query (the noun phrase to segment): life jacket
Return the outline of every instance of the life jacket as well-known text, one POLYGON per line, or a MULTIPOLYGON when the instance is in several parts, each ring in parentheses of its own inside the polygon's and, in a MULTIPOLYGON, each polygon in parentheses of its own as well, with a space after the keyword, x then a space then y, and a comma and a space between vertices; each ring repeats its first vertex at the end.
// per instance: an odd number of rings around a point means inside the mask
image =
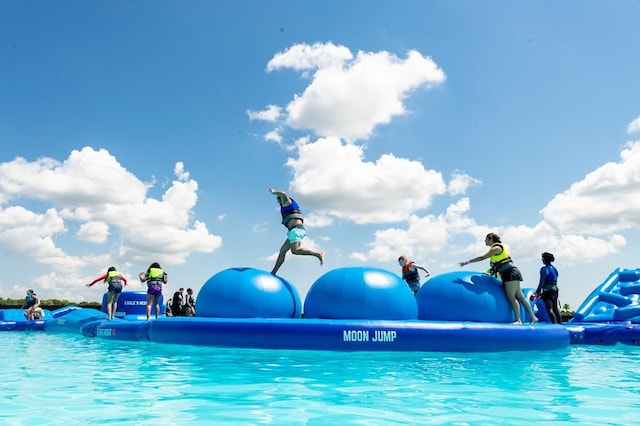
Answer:
POLYGON ((402 267, 402 278, 408 283, 412 282, 419 281, 419 273, 417 269, 413 270, 410 268, 413 266, 414 262, 410 261, 408 261, 405 266, 402 267))
POLYGON ((165 274, 163 270, 159 268, 150 268, 148 274, 147 284, 148 286, 153 285, 160 285, 164 284, 164 276, 165 274))
POLYGON ((546 271, 545 278, 545 282, 543 288, 545 290, 551 290, 557 288, 557 279, 559 274, 556 268, 552 265, 545 265, 546 271))
POLYGON ((35 305, 35 298, 33 293, 29 294, 28 293, 26 297, 25 298, 25 304, 27 308, 31 307, 35 305))
POLYGON ((493 243, 490 247, 498 246, 502 248, 501 253, 490 257, 490 263, 492 274, 496 275, 514 267, 515 266, 506 247, 501 243, 493 243))
POLYGON ((193 307, 194 305, 193 296, 187 293, 185 297, 185 300, 184 305, 189 307, 193 307))
POLYGON ((38 307, 33 310, 33 314, 34 320, 40 320, 44 319, 44 312, 42 308, 38 307))
POLYGON ((302 213, 300 208, 296 201, 292 198, 290 198, 291 202, 288 206, 281 206, 282 224, 286 227, 289 220, 295 219, 299 219, 303 221, 302 213))
POLYGON ((120 273, 116 271, 109 271, 106 278, 107 283, 114 283, 114 284, 118 283, 122 283, 122 279, 120 273))

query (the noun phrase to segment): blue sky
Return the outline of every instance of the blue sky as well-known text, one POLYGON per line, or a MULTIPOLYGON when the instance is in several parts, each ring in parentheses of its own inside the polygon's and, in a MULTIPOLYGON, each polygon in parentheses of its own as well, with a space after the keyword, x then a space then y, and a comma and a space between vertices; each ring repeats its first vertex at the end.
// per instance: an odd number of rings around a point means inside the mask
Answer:
POLYGON ((19 298, 31 287, 42 297, 101 301, 102 289, 83 287, 113 264, 131 279, 132 289, 142 289, 135 275, 158 260, 170 276, 168 294, 180 287, 199 289, 213 274, 230 267, 252 267, 270 271, 285 234, 270 187, 287 191, 303 208, 308 233, 303 245, 327 252, 324 267, 311 257, 289 256, 278 273, 297 286, 302 296, 323 273, 344 266, 374 266, 399 272, 396 260, 402 253, 438 274, 460 269, 457 263, 483 252, 486 232, 501 234, 524 275, 523 287, 536 287, 541 251, 553 251, 560 274, 560 301, 575 307, 617 267, 636 268, 640 217, 640 54, 639 1, 540 1, 536 2, 416 1, 386 2, 373 0, 341 2, 245 1, 111 1, 1 2, 0 14, 0 297, 19 298))

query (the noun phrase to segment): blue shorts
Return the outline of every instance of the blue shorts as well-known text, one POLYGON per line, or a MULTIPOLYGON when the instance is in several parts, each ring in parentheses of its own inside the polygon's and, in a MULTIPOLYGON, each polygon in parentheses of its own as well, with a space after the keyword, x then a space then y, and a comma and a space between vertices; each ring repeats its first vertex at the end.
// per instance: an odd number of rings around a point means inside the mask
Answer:
POLYGON ((420 288, 420 281, 418 280, 419 281, 415 281, 409 282, 407 283, 409 287, 413 292, 415 294, 417 293, 420 288))
POLYGON ((291 244, 302 241, 306 234, 306 229, 302 226, 297 226, 288 231, 287 236, 288 239, 291 244))
POLYGON ((108 292, 117 293, 121 293, 123 289, 123 286, 121 282, 117 282, 111 281, 113 282, 109 282, 108 287, 108 292))

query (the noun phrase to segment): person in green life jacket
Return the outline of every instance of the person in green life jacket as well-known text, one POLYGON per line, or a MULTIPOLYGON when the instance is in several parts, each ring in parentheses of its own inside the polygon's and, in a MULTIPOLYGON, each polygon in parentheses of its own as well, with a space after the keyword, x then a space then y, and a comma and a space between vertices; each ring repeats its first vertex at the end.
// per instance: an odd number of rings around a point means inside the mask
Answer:
POLYGON ((514 313, 515 319, 514 324, 522 324, 520 313, 520 305, 521 303, 529 315, 531 324, 535 324, 538 320, 533 311, 529 302, 525 297, 521 288, 522 274, 513 262, 506 247, 501 241, 499 236, 494 233, 488 233, 485 239, 485 245, 490 247, 486 252, 467 261, 458 262, 461 267, 474 262, 490 259, 491 272, 492 276, 500 273, 505 293, 514 313))
POLYGON ((302 247, 301 242, 306 235, 306 231, 303 225, 304 221, 302 217, 300 208, 296 201, 288 196, 284 191, 277 191, 270 187, 269 192, 277 197, 281 212, 282 218, 282 224, 288 229, 287 237, 281 247, 275 264, 270 274, 275 275, 285 260, 286 253, 290 250, 293 255, 308 255, 316 257, 322 266, 324 262, 324 251, 316 251, 302 247))
POLYGON ((157 319, 159 315, 160 309, 159 299, 162 294, 162 286, 168 282, 168 276, 157 262, 151 264, 146 272, 139 272, 139 281, 147 283, 147 298, 146 317, 148 322, 150 319, 152 306, 155 306, 155 318, 157 319))
POLYGON ((96 283, 102 281, 108 284, 107 295, 107 308, 108 320, 112 320, 116 312, 118 300, 123 289, 123 285, 127 285, 127 279, 118 272, 115 267, 111 266, 104 275, 100 276, 85 286, 90 287, 96 283))

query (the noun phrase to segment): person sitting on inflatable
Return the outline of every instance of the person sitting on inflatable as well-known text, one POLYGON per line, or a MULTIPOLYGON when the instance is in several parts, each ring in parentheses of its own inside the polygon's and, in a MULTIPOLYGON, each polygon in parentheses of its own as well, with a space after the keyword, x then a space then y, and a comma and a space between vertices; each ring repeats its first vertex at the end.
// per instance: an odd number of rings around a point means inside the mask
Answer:
POLYGON ((39 306, 33 310, 33 319, 36 320, 43 320, 44 318, 44 313, 43 309, 39 306))

